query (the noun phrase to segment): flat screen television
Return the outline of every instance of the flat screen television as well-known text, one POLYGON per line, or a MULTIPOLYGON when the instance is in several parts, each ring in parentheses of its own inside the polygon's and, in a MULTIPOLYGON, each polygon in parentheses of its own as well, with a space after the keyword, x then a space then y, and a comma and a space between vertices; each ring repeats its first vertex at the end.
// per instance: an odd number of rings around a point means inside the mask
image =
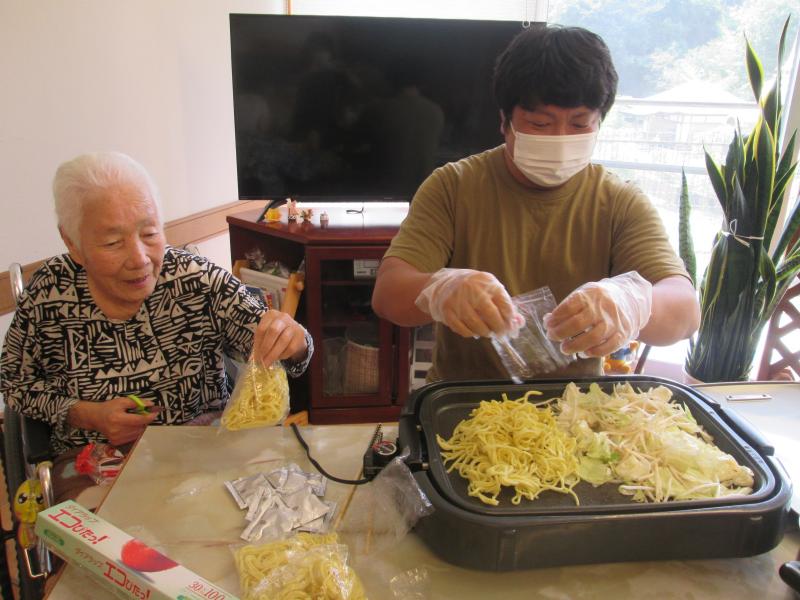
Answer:
POLYGON ((419 185, 436 167, 502 143, 498 112, 490 85, 496 58, 522 26, 520 22, 499 21, 296 15, 230 14, 230 29, 238 188, 239 199, 283 199, 330 201, 409 201, 419 185))

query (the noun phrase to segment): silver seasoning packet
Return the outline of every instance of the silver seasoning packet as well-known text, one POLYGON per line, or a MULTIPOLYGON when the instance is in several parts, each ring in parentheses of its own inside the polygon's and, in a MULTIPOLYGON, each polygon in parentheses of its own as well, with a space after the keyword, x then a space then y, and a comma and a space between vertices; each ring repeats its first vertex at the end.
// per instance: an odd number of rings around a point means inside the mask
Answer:
POLYGON ((311 492, 310 488, 307 488, 307 494, 302 500, 300 505, 295 509, 297 514, 297 522, 298 526, 303 525, 323 516, 329 511, 329 507, 315 495, 311 492))
POLYGON ((266 475, 268 481, 272 484, 275 489, 285 493, 290 493, 294 491, 299 487, 301 479, 307 481, 311 486, 316 496, 324 496, 327 484, 327 479, 319 473, 311 473, 303 471, 295 462, 288 465, 272 471, 266 475))
POLYGON ((247 526, 240 537, 246 541, 251 542, 262 540, 269 540, 280 539, 286 536, 294 527, 294 511, 284 507, 277 507, 277 505, 268 508, 256 519, 247 526))
POLYGON ((266 479, 263 473, 258 473, 254 475, 238 478, 234 480, 225 481, 224 484, 240 509, 244 509, 248 507, 248 498, 256 491, 258 487, 262 486, 266 479))
POLYGON ((332 501, 323 501, 324 504, 328 506, 328 510, 324 515, 304 524, 297 528, 297 531, 303 532, 325 534, 329 529, 333 518, 337 509, 337 503, 332 501))
POLYGON ((272 506, 276 504, 279 496, 267 482, 264 486, 259 488, 257 492, 250 497, 247 514, 245 515, 245 519, 250 522, 257 518, 257 515, 262 514, 272 506))
POLYGON ((335 502, 321 500, 327 488, 327 479, 318 473, 310 473, 303 471, 295 462, 267 473, 261 473, 224 482, 240 509, 246 510, 245 519, 248 523, 240 537, 248 542, 272 540, 284 537, 293 530, 323 533, 328 530, 337 506, 335 502))

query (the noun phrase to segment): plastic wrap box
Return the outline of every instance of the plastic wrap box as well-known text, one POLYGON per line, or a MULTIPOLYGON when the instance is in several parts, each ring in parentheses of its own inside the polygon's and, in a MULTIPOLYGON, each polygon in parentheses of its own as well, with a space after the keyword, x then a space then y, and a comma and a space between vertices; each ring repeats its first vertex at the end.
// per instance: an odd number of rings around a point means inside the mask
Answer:
POLYGON ((39 513, 36 524, 36 533, 52 551, 69 563, 87 570, 95 580, 117 597, 127 600, 239 600, 235 596, 216 586, 122 531, 73 501, 66 501, 39 513))

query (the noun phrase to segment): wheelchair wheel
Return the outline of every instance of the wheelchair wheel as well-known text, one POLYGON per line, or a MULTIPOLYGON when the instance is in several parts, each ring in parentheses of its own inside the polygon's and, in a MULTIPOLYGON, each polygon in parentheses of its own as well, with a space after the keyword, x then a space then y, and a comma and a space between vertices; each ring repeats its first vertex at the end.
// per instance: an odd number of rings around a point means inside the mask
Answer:
MULTIPOLYGON (((16 551, 15 544, 12 545, 11 538, 14 534, 13 527, 13 523, 11 530, 6 530, 4 525, 2 532, 3 532, 3 556, 4 560, 0 560, 0 597, 6 599, 10 599, 14 598, 12 587, 10 568, 10 560, 15 559, 10 554, 16 555, 16 551)), ((3 473, 3 494, 5 494, 4 500, 9 500, 9 494, 7 490, 7 484, 5 480, 5 473, 3 473)), ((3 458, 3 466, 5 466, 4 449, 0 448, 3 458)), ((2 433, 0 430, 0 439, 2 439, 2 433)), ((10 511, 10 502, 8 505, 10 511)))
MULTIPOLYGON (((21 421, 18 413, 6 407, 4 412, 3 433, 3 464, 6 480, 6 492, 8 497, 13 519, 13 504, 16 491, 21 483, 27 479, 22 443, 21 421)), ((19 583, 19 600, 40 600, 44 594, 44 580, 30 578, 26 570, 21 548, 14 535, 13 547, 16 553, 16 579, 19 583)), ((9 570, 12 568, 12 561, 6 560, 9 570)), ((16 520, 14 520, 14 533, 16 533, 16 520)), ((13 572, 10 579, 15 579, 13 572)), ((4 596, 12 599, 13 595, 4 596)), ((33 566, 38 569, 38 564, 33 566)))

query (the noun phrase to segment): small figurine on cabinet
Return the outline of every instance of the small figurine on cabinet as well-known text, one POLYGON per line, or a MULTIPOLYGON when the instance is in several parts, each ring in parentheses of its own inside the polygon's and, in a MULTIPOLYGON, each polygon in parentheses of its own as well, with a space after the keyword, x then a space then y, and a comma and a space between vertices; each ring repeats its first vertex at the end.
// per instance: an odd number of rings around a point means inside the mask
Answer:
POLYGON ((286 202, 287 208, 288 222, 296 222, 299 212, 296 202, 290 198, 287 198, 286 202))
POLYGON ((279 222, 281 219, 281 214, 280 209, 276 208, 268 208, 265 215, 265 220, 270 223, 279 222))

